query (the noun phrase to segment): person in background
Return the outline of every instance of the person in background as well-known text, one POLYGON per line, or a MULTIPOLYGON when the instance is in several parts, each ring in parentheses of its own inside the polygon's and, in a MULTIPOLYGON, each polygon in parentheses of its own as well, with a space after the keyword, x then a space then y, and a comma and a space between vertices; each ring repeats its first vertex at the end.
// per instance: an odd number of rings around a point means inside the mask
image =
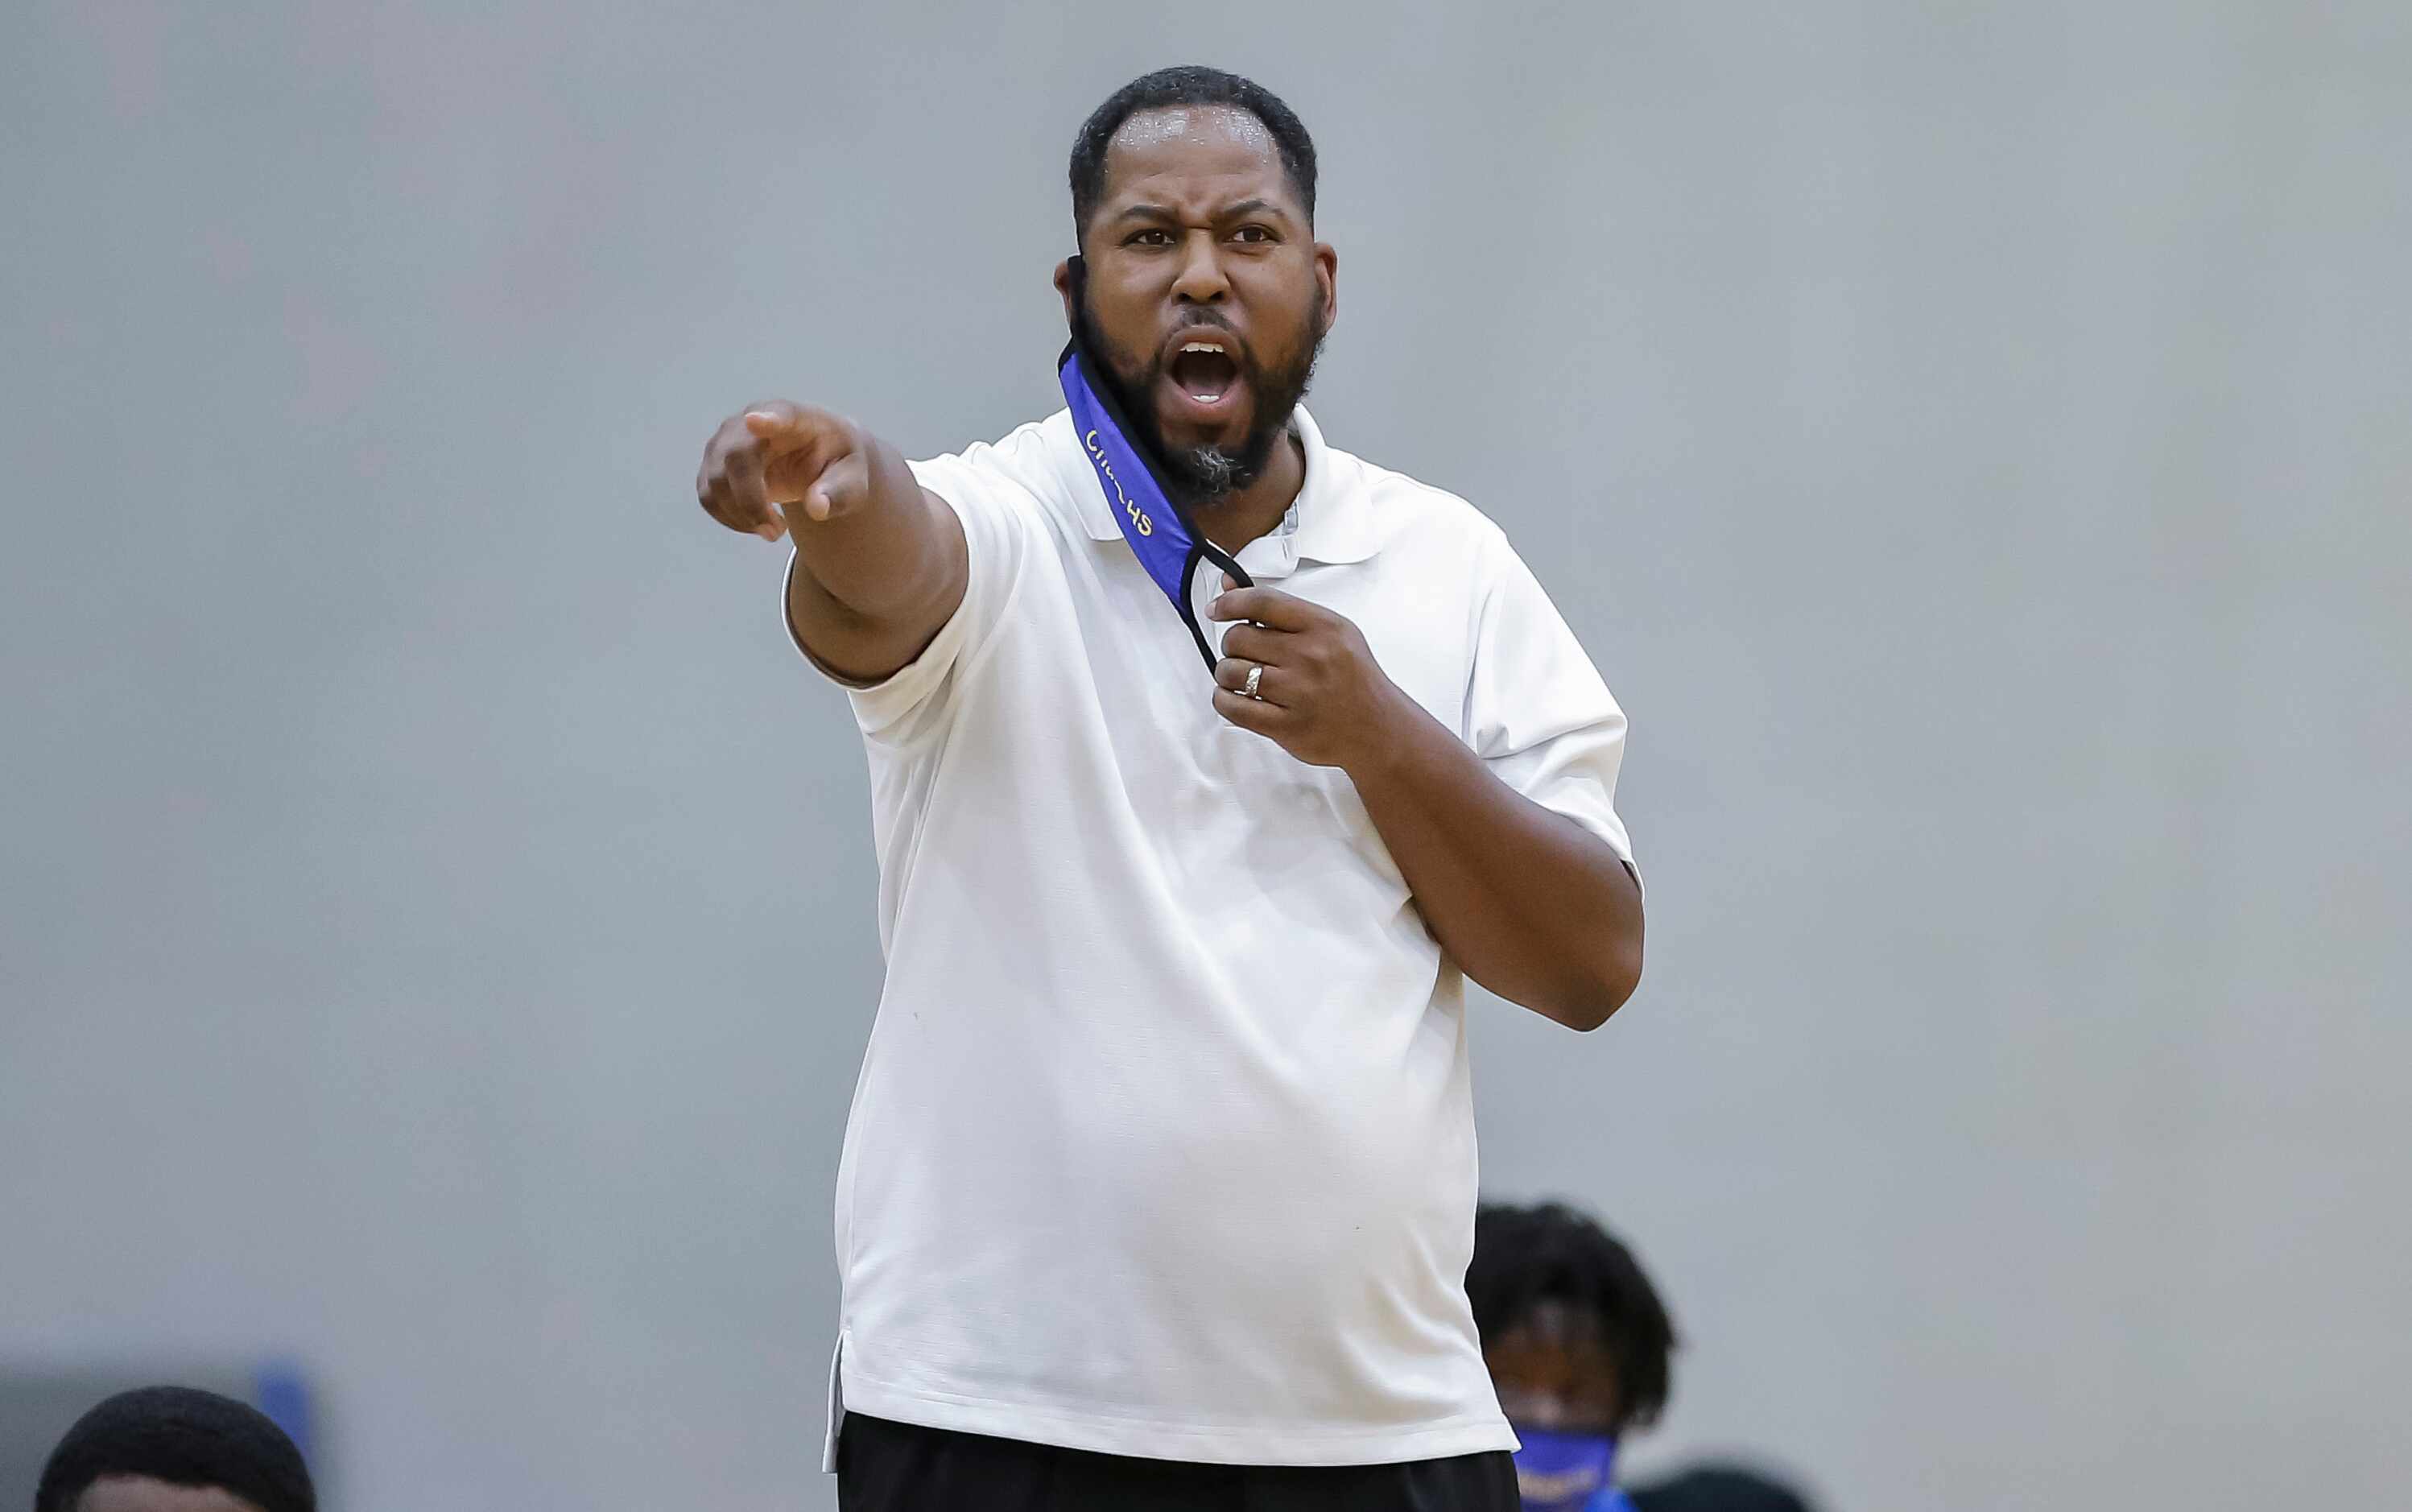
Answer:
POLYGON ((1467 1292, 1499 1403, 1522 1443, 1514 1459, 1524 1512, 1633 1512, 1633 1505, 1613 1484, 1613 1465, 1622 1434, 1655 1422, 1668 1401, 1675 1331, 1665 1304, 1629 1250, 1596 1223, 1565 1205, 1550 1203, 1527 1207, 1486 1203, 1478 1209, 1474 1253, 1466 1279, 1467 1292))
POLYGON ((76 1422, 51 1452, 38 1483, 33 1512, 316 1512, 316 1494, 305 1461, 291 1439, 267 1417, 244 1403, 206 1391, 178 1387, 152 1387, 123 1392, 100 1402, 76 1422))
POLYGON ((1716 1463, 1695 1466, 1661 1481, 1633 1488, 1629 1496, 1636 1512, 1815 1512, 1812 1504, 1800 1492, 1763 1473, 1738 1465, 1716 1463))

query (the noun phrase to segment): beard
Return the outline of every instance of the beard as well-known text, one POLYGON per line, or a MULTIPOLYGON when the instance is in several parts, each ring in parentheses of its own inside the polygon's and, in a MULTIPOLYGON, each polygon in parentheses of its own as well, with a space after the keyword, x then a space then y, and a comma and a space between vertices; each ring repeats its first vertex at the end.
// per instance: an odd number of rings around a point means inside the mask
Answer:
MULTIPOLYGON (((1310 307, 1302 323, 1291 361, 1276 369, 1258 363, 1253 344, 1234 363, 1256 406, 1249 429, 1235 448, 1211 443, 1184 448, 1172 446, 1165 436, 1152 397, 1167 368, 1160 345, 1153 359, 1136 360, 1106 341, 1084 303, 1078 312, 1082 346, 1101 358, 1100 380, 1108 386, 1135 433, 1130 438, 1154 465, 1161 481, 1187 506, 1213 505, 1257 482, 1309 385, 1326 334, 1318 308, 1310 307)), ((1196 329, 1228 329, 1211 315, 1193 323, 1196 329)))

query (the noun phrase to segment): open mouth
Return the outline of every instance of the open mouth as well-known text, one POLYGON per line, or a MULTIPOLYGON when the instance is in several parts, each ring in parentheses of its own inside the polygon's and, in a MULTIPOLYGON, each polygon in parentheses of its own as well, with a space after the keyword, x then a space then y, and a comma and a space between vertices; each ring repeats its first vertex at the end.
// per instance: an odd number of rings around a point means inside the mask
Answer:
POLYGON ((1174 358, 1169 371, 1177 387, 1185 394, 1202 404, 1213 404, 1221 399, 1234 385, 1238 376, 1237 363, 1219 346, 1205 343, 1188 343, 1174 358))
POLYGON ((1163 371, 1170 386, 1200 420, 1221 418, 1243 387, 1240 366, 1227 339, 1212 331, 1197 333, 1178 341, 1163 371))

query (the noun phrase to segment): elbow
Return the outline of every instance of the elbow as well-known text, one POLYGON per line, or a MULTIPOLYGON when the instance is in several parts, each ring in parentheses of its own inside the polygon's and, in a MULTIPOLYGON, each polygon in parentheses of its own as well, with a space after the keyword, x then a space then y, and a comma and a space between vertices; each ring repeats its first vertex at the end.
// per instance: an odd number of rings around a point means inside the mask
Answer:
POLYGON ((1634 995, 1642 976, 1644 928, 1638 877, 1627 863, 1620 862, 1616 873, 1622 895, 1602 918, 1580 981, 1560 1004, 1562 1011, 1549 1015, 1578 1032, 1589 1033, 1605 1023, 1634 995))
POLYGON ((1563 1025, 1579 1033, 1590 1033, 1607 1022, 1615 1010, 1615 1006, 1603 997, 1587 997, 1563 1006, 1551 1016, 1563 1025))
POLYGON ((1602 1026, 1632 997, 1640 983, 1642 968, 1641 943, 1638 932, 1629 940, 1619 940, 1607 951, 1581 983, 1563 998, 1551 1017, 1575 1031, 1586 1034, 1602 1026))

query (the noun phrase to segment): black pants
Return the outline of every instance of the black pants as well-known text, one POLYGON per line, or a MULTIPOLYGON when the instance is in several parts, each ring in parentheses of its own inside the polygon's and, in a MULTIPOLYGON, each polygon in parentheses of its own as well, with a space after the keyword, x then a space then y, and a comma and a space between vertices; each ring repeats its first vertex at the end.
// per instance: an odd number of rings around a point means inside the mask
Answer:
POLYGON ((1114 1456, 911 1425, 848 1413, 841 1430, 837 1461, 840 1512, 1518 1512, 1519 1499, 1512 1458, 1506 1450, 1401 1463, 1329 1467, 1234 1466, 1114 1456))

